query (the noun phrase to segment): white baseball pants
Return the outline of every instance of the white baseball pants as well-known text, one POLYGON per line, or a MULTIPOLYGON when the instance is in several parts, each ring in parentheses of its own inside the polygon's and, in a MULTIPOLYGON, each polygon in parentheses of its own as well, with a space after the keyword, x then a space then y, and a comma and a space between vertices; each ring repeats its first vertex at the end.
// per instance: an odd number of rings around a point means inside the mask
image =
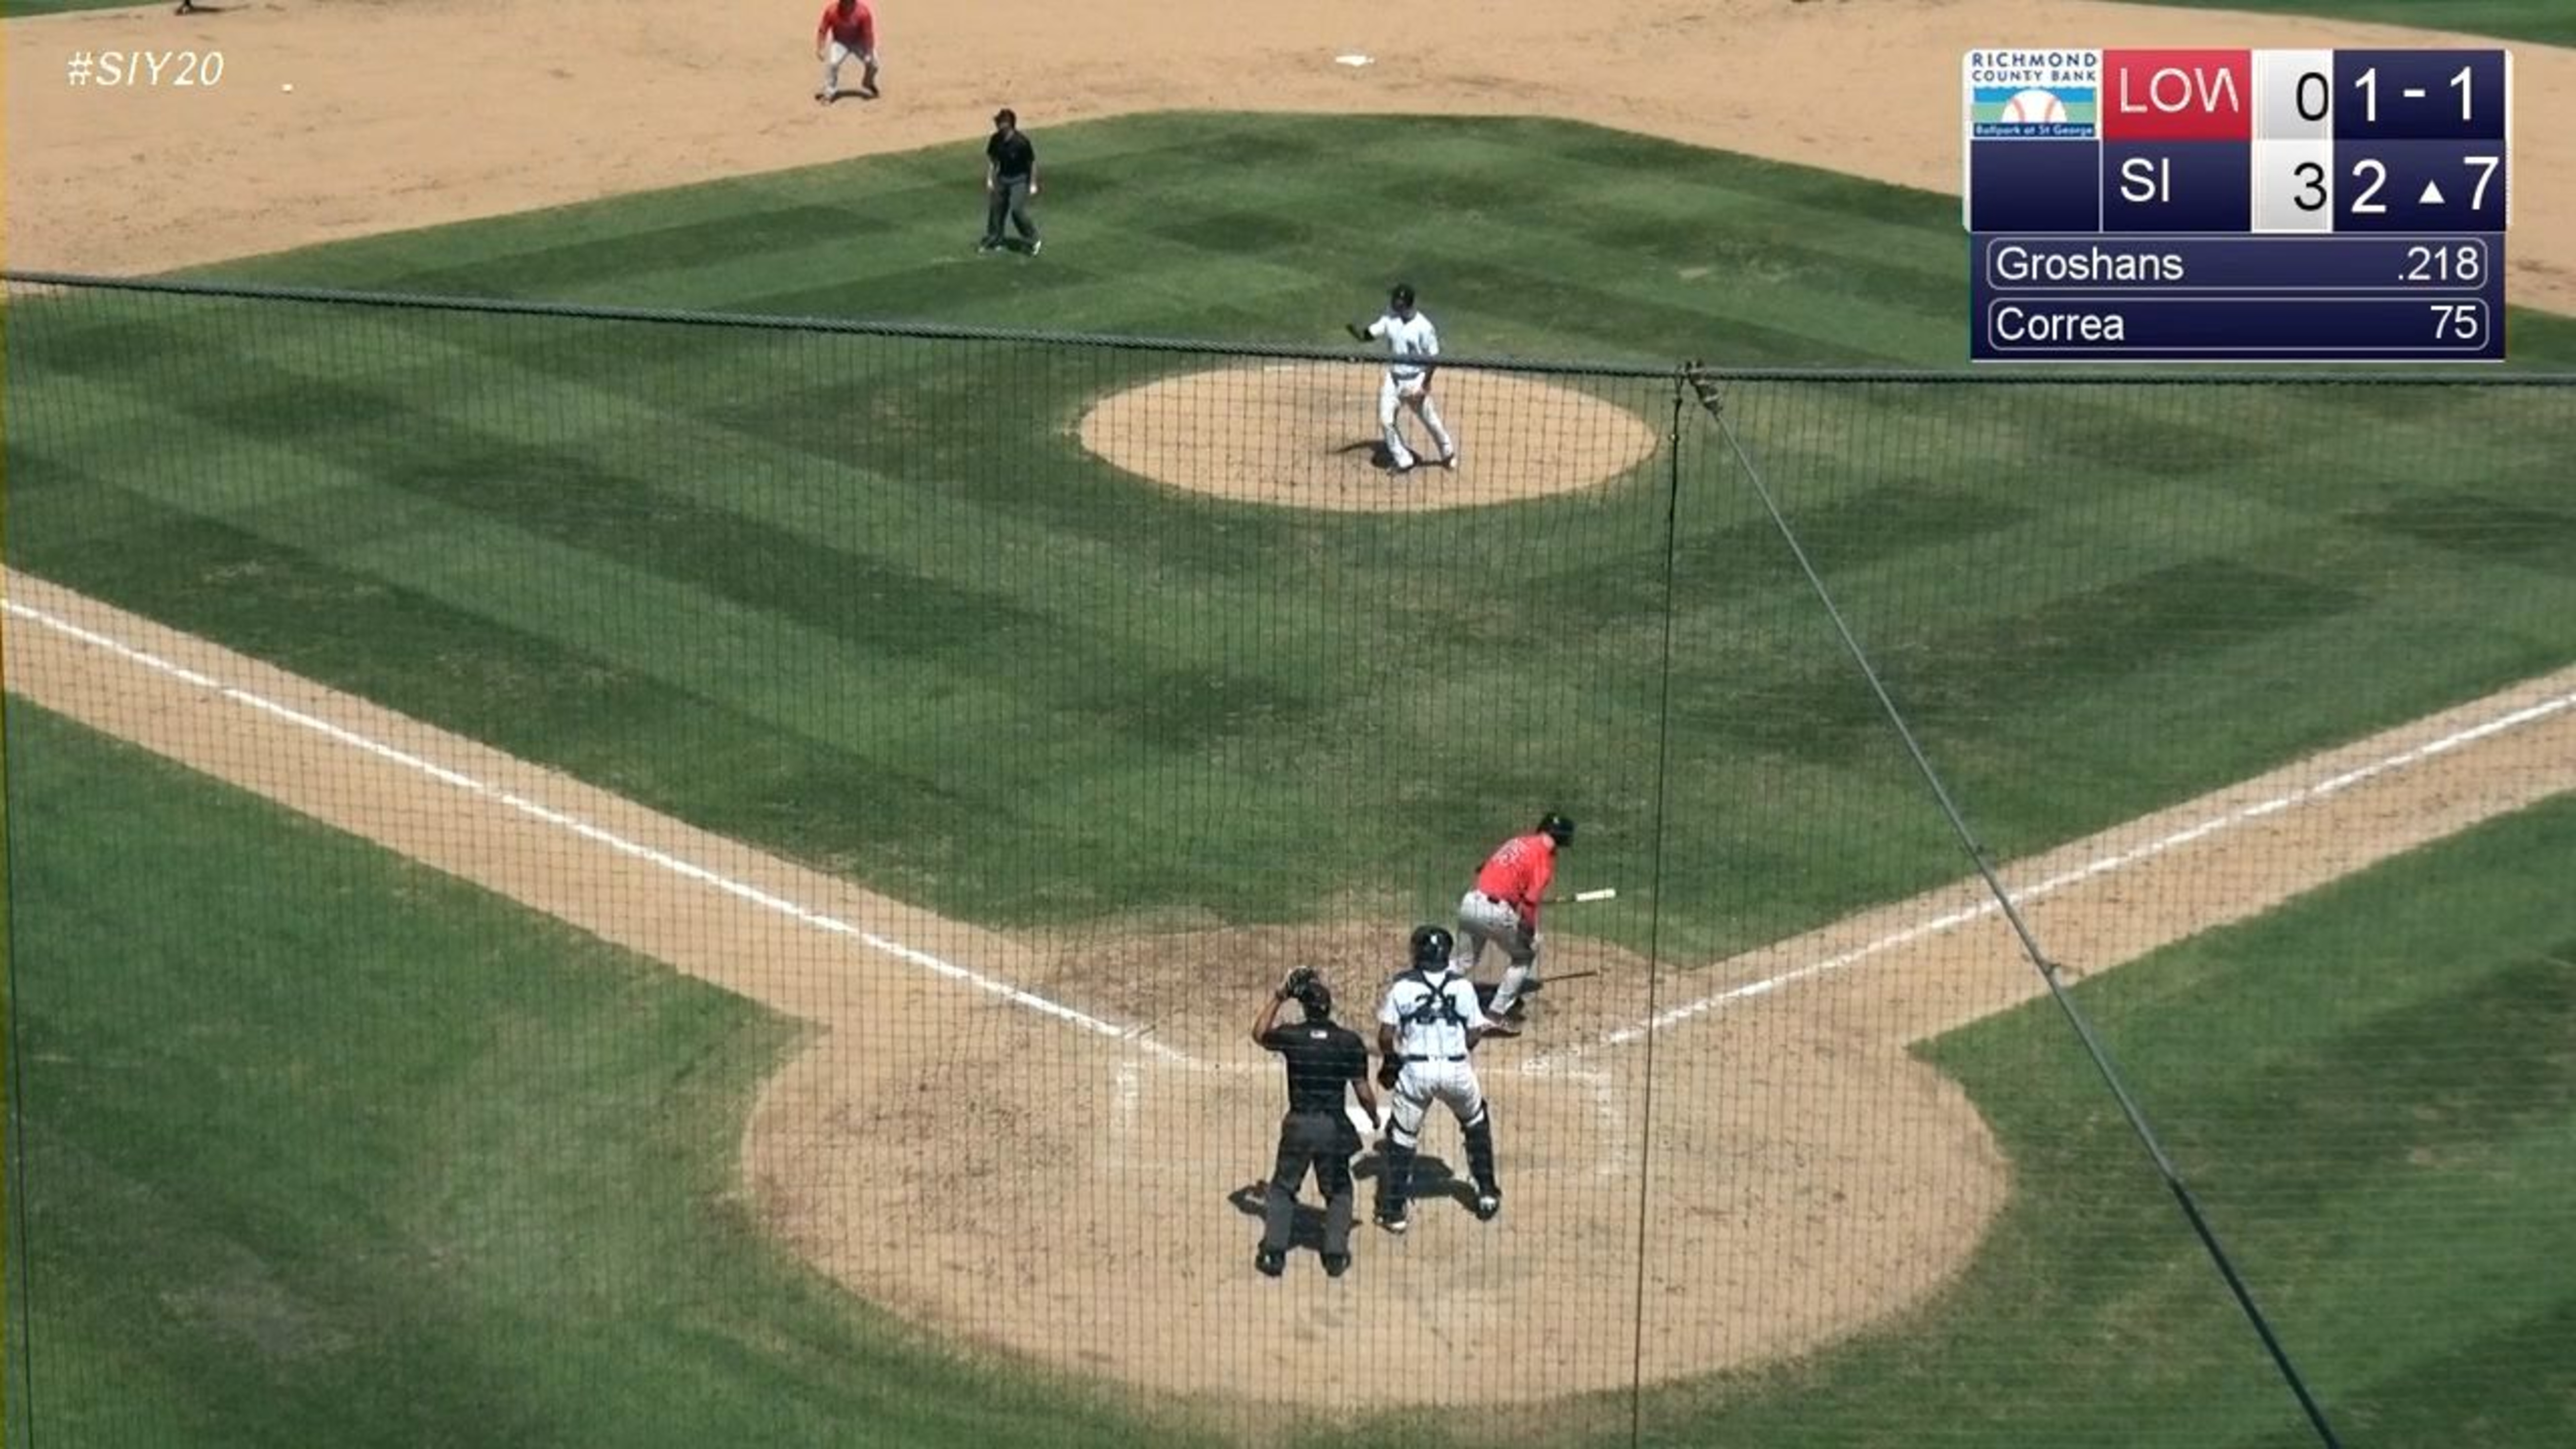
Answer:
POLYGON ((1510 1009, 1530 983, 1538 979, 1539 935, 1523 933, 1518 913, 1511 905, 1493 900, 1472 888, 1461 898, 1458 909, 1459 933, 1465 944, 1464 958, 1458 969, 1470 977, 1480 964, 1488 943, 1501 947, 1509 963, 1488 1010, 1497 1016, 1510 1009))
POLYGON ((873 52, 857 52, 838 40, 829 41, 825 56, 821 94, 825 100, 836 98, 839 93, 839 72, 848 59, 856 58, 864 68, 860 86, 864 90, 874 89, 879 70, 878 62, 873 52))
POLYGON ((1439 459, 1446 461, 1457 456, 1454 440, 1444 425, 1432 396, 1426 390, 1420 397, 1408 400, 1401 396, 1402 383, 1391 370, 1383 379, 1379 404, 1379 415, 1385 448, 1391 463, 1399 469, 1415 466, 1416 456, 1404 440, 1398 425, 1399 410, 1410 409, 1419 417, 1439 449, 1439 459))
POLYGON ((1418 1145, 1429 1108, 1435 1101, 1448 1107, 1463 1128, 1477 1121, 1486 1106, 1470 1061, 1405 1061, 1392 1094, 1389 1134, 1397 1145, 1410 1150, 1418 1145))

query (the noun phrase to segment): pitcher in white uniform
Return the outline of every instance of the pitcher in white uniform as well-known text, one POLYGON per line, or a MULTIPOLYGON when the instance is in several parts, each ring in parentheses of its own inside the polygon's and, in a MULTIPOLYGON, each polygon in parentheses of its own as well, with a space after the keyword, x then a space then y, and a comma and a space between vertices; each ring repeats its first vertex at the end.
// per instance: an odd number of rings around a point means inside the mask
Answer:
POLYGON ((1432 363, 1414 360, 1436 358, 1440 352, 1437 329, 1427 315, 1417 311, 1415 293, 1409 285, 1398 283, 1390 292, 1388 311, 1366 326, 1346 323, 1346 328, 1357 341, 1387 340, 1392 359, 1382 382, 1378 412, 1388 464, 1399 474, 1415 468, 1419 459, 1406 443, 1399 427, 1399 409, 1410 409, 1420 418, 1438 449, 1438 462, 1453 471, 1458 465, 1458 448, 1441 418, 1431 394, 1432 363))
POLYGON ((1448 1108, 1462 1129, 1470 1174, 1476 1188, 1475 1211, 1480 1220, 1491 1220, 1501 1208, 1490 1113, 1468 1054, 1484 1038, 1519 1035, 1484 1016, 1471 981, 1451 969, 1454 939, 1442 926, 1418 926, 1411 936, 1411 965, 1393 981, 1378 1014, 1378 1044, 1383 1060, 1378 1079, 1392 1094, 1374 1214, 1377 1223, 1392 1234, 1407 1231, 1412 1172, 1428 1110, 1435 1100, 1448 1108))

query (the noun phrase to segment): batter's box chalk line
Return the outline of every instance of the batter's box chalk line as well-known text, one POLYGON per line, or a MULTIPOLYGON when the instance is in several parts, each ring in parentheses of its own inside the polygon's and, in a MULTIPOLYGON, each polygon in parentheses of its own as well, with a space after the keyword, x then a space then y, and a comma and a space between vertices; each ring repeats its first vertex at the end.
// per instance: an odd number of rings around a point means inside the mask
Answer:
MULTIPOLYGON (((2017 906, 2045 898, 2077 884, 2129 868, 2195 842, 2330 797, 2355 786, 2467 746, 2547 719, 2576 706, 2576 690, 2498 713, 2475 724, 2401 750, 2311 784, 2284 791, 2237 808, 2215 812, 2186 827, 2131 848, 2098 856, 2086 863, 2011 892, 2017 906)), ((1652 1033, 1781 988, 1853 966, 1913 942, 2000 914, 2001 904, 1990 897, 1973 906, 1953 911, 1890 933, 1862 945, 1772 976, 1729 988, 1658 1013, 1647 1020, 1524 1063, 1523 1071, 1540 1073, 1597 1050, 1634 1043, 1652 1033)))

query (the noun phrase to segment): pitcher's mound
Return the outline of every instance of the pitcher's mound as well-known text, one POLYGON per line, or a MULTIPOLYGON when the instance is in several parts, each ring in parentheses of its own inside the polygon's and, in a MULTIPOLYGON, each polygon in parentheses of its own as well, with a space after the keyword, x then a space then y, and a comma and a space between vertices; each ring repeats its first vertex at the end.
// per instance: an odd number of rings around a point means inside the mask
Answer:
POLYGON ((1401 476, 1387 468, 1375 416, 1383 367, 1327 363, 1253 363, 1165 378, 1103 399, 1083 418, 1078 431, 1083 447, 1119 468, 1165 485, 1236 500, 1288 507, 1342 511, 1410 511, 1479 506, 1584 490, 1614 480, 1656 454, 1658 435, 1629 409, 1574 388, 1513 374, 1450 370, 1436 379, 1432 400, 1462 453, 1456 472, 1436 466, 1436 449, 1417 417, 1402 412, 1399 424, 1423 465, 1401 476))

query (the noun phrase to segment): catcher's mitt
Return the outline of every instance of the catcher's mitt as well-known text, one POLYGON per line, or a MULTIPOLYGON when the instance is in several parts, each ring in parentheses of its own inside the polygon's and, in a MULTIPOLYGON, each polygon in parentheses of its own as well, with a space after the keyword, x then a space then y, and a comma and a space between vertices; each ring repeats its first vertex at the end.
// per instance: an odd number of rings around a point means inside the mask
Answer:
POLYGON ((1376 1078, 1378 1085, 1391 1091, 1397 1084, 1401 1070, 1401 1065, 1397 1058, 1391 1055, 1382 1059, 1376 1078))

